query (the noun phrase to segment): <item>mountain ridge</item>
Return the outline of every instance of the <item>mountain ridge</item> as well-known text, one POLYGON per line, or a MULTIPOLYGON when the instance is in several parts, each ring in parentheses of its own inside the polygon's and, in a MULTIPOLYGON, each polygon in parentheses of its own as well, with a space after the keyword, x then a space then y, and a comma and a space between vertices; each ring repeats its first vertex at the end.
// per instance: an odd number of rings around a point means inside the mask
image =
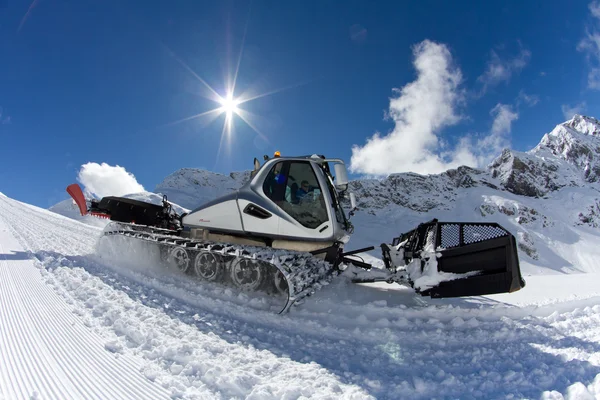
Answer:
MULTIPOLYGON (((419 211, 426 212, 442 204, 443 200, 449 200, 454 197, 450 192, 455 189, 471 187, 480 185, 529 197, 543 197, 550 192, 569 186, 581 186, 600 182, 600 121, 592 117, 576 114, 573 118, 558 125, 550 132, 545 134, 537 146, 526 152, 515 151, 507 148, 485 168, 480 169, 467 166, 462 166, 436 174, 423 175, 413 172, 393 173, 381 178, 358 178, 350 181, 350 188, 356 193, 358 198, 373 197, 370 193, 375 192, 382 200, 368 203, 362 202, 362 206, 380 208, 392 203, 419 211), (406 200, 415 190, 431 195, 431 199, 419 198, 417 203, 406 200), (396 200, 389 199, 388 193, 392 194, 396 200)), ((250 171, 235 171, 227 175, 196 168, 181 168, 168 176, 155 187, 154 193, 166 194, 176 202, 186 208, 193 208, 218 196, 235 190, 244 184, 250 176, 250 171)))

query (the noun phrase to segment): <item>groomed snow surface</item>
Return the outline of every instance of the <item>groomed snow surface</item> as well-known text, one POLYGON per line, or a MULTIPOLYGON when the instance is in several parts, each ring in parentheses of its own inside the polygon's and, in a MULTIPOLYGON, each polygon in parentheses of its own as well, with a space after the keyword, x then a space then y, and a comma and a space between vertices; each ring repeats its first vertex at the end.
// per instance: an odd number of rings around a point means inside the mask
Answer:
POLYGON ((126 260, 111 263, 93 252, 102 229, 0 196, 0 399, 66 399, 70 398, 121 399, 183 398, 188 399, 476 399, 518 398, 577 399, 600 399, 600 302, 597 273, 528 276, 526 289, 513 294, 465 299, 430 300, 394 285, 354 285, 342 277, 283 316, 251 310, 177 274, 126 260))

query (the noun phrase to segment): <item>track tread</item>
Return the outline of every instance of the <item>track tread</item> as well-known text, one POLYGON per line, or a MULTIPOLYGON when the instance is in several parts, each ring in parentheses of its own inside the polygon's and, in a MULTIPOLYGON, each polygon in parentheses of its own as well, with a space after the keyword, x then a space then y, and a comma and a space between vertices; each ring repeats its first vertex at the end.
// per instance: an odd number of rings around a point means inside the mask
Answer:
POLYGON ((219 243, 215 242, 174 236, 174 231, 154 227, 117 222, 111 222, 104 230, 104 236, 118 235, 169 246, 182 246, 189 250, 210 252, 224 256, 231 256, 239 258, 246 258, 267 263, 282 273, 287 283, 288 292, 286 305, 279 313, 285 313, 295 304, 299 303, 302 299, 312 294, 333 277, 336 272, 335 268, 329 263, 308 253, 284 250, 267 247, 252 247, 240 245, 219 243))

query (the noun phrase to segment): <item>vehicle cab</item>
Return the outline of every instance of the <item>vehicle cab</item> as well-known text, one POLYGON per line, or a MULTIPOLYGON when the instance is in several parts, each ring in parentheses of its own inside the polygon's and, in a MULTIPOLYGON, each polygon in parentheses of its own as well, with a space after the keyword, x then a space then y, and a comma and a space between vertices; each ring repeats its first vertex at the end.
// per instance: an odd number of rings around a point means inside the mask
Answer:
POLYGON ((263 238, 273 247, 290 248, 309 251, 329 246, 335 242, 346 243, 353 229, 342 208, 337 190, 344 192, 347 188, 347 173, 343 161, 338 159, 327 159, 322 156, 313 155, 296 157, 278 157, 267 159, 261 167, 255 158, 255 167, 249 182, 232 194, 222 197, 195 210, 184 218, 184 225, 232 234, 241 233, 246 237, 263 238), (304 246, 297 248, 289 242, 305 242, 304 246), (330 163, 334 165, 336 178, 332 174, 329 167, 330 163))

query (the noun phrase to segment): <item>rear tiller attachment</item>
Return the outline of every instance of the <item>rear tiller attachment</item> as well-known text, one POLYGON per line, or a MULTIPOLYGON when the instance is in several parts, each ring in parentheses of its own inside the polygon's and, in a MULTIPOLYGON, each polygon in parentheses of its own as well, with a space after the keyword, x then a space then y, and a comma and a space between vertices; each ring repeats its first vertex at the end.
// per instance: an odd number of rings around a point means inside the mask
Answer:
POLYGON ((167 195, 163 196, 162 205, 159 205, 123 197, 107 196, 99 200, 90 199, 88 204, 79 185, 72 184, 67 187, 67 191, 76 203, 82 216, 90 214, 97 217, 104 218, 119 222, 132 223, 176 231, 181 231, 180 217, 173 210, 171 205, 167 200, 167 195))

